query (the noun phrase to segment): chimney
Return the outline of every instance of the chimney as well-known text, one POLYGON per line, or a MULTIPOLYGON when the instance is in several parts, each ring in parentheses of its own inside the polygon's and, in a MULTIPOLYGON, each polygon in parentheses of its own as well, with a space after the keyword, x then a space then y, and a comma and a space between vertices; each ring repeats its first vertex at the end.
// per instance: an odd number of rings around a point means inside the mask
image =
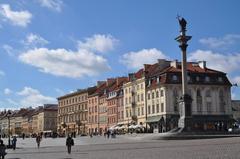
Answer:
POLYGON ((164 68, 170 65, 170 61, 168 61, 164 59, 158 59, 158 66, 159 64, 160 68, 164 68))
POLYGON ((133 73, 129 73, 128 77, 129 81, 133 81, 135 77, 135 74, 133 73))
POLYGON ((198 63, 201 68, 206 69, 206 61, 199 61, 198 63))
POLYGON ((106 81, 97 81, 97 87, 98 87, 104 83, 106 81))
POLYGON ((171 60, 170 66, 175 67, 173 68, 177 68, 178 64, 178 61, 176 60, 172 61, 171 60))
POLYGON ((108 78, 106 82, 106 85, 109 86, 113 83, 115 79, 113 78, 108 78))

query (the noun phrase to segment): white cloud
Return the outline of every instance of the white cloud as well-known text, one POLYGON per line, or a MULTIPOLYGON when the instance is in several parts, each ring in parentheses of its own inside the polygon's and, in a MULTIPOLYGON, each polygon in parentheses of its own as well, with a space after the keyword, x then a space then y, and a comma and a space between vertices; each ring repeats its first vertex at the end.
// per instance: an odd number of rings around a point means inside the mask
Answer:
POLYGON ((5 76, 5 72, 4 72, 0 70, 0 77, 3 76, 5 76))
POLYGON ((107 60, 101 56, 96 55, 90 51, 84 50, 73 51, 64 49, 58 49, 52 50, 45 48, 36 48, 23 53, 19 56, 20 61, 21 61, 27 64, 37 67, 40 71, 58 76, 62 76, 74 78, 78 78, 84 76, 90 76, 97 75, 104 72, 109 70, 110 68, 108 64, 107 65, 107 60))
POLYGON ((2 4, 0 9, 0 13, 5 19, 3 20, 9 20, 13 25, 22 26, 20 27, 25 27, 31 22, 32 14, 28 11, 15 11, 11 10, 11 8, 9 4, 2 4))
POLYGON ((203 61, 201 60, 207 61, 207 67, 210 68, 217 70, 222 71, 226 73, 230 73, 235 71, 239 71, 240 61, 240 53, 232 54, 226 54, 224 55, 219 53, 215 53, 211 51, 207 50, 206 51, 202 50, 197 50, 189 55, 189 61, 203 61))
POLYGON ((121 62, 127 66, 128 68, 133 69, 138 69, 143 67, 143 64, 149 64, 156 63, 157 61, 157 59, 170 59, 160 51, 155 48, 151 48, 153 49, 145 49, 135 52, 130 52, 123 55, 121 60, 119 61, 121 62))
POLYGON ((220 48, 218 47, 222 48, 227 47, 235 43, 236 43, 237 40, 240 40, 240 35, 238 34, 228 34, 223 37, 221 38, 210 37, 208 38, 203 38, 199 40, 199 42, 205 45, 206 45, 211 48, 220 48))
POLYGON ((38 0, 41 5, 41 6, 46 7, 52 10, 54 10, 60 12, 61 12, 63 3, 62 0, 38 0))
POLYGON ((10 45, 4 44, 2 47, 6 52, 9 56, 13 56, 13 49, 10 45))
POLYGON ((32 46, 34 47, 39 46, 43 46, 49 43, 47 40, 40 36, 32 33, 31 33, 26 36, 26 40, 22 41, 23 44, 28 47, 28 46, 32 46))
POLYGON ((240 76, 235 76, 237 77, 232 78, 231 82, 232 80, 232 84, 238 84, 236 85, 240 86, 240 76))
POLYGON ((42 95, 39 91, 30 87, 24 87, 24 89, 17 93, 19 96, 23 96, 24 97, 20 100, 20 104, 23 106, 37 106, 49 103, 56 103, 56 99, 52 97, 42 95))
POLYGON ((58 88, 56 88, 55 91, 60 95, 64 95, 66 93, 64 91, 58 88))
POLYGON ((7 99, 6 99, 8 103, 11 103, 9 104, 16 106, 20 104, 15 101, 9 98, 7 99))
POLYGON ((5 88, 4 91, 5 96, 6 95, 10 95, 12 92, 13 91, 8 88, 5 88))
POLYGON ((84 49, 92 51, 96 51, 102 53, 113 50, 115 46, 118 42, 119 41, 110 35, 104 35, 96 34, 89 38, 86 38, 84 42, 83 41, 79 41, 78 43, 79 49, 84 49))

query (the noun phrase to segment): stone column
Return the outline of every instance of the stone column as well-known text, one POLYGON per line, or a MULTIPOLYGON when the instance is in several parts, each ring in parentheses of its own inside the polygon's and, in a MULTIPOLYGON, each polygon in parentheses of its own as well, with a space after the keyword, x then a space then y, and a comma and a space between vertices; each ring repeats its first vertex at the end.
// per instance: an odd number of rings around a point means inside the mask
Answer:
POLYGON ((179 42, 180 44, 179 46, 182 52, 182 92, 182 96, 179 101, 180 114, 180 118, 178 123, 178 127, 182 129, 182 131, 190 131, 192 128, 192 113, 191 106, 192 100, 191 96, 187 93, 187 63, 186 50, 188 45, 187 42, 188 41, 191 39, 191 36, 187 36, 186 33, 186 25, 187 23, 185 19, 183 18, 180 19, 178 16, 179 23, 181 28, 180 33, 180 34, 175 40, 179 42))

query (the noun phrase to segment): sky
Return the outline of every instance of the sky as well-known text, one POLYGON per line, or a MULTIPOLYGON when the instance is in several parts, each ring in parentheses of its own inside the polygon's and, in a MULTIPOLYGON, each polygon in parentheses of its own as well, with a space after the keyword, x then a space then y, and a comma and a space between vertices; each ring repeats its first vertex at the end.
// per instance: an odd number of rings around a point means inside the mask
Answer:
POLYGON ((47 103, 58 103, 56 98, 73 91, 95 85, 96 81, 119 76, 126 76, 142 67, 144 63, 154 63, 160 58, 171 60, 181 60, 181 53, 177 43, 174 39, 179 35, 179 25, 176 18, 178 14, 187 20, 187 34, 192 36, 187 51, 188 61, 207 61, 207 67, 225 72, 232 83, 239 86, 232 86, 232 99, 240 99, 240 22, 238 17, 240 13, 240 1, 236 0, 210 0, 195 1, 189 0, 171 0, 167 1, 153 0, 149 1, 143 0, 73 0, 0 0, 0 109, 16 109, 21 107, 38 106, 47 103))

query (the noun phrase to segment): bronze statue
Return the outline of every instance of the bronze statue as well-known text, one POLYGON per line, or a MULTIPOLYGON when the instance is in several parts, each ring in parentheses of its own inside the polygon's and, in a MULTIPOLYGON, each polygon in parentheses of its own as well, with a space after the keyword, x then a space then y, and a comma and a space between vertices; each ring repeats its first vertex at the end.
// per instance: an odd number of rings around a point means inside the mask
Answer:
POLYGON ((181 19, 179 15, 177 18, 178 18, 179 23, 181 27, 181 31, 186 31, 186 26, 187 22, 182 16, 181 19))

